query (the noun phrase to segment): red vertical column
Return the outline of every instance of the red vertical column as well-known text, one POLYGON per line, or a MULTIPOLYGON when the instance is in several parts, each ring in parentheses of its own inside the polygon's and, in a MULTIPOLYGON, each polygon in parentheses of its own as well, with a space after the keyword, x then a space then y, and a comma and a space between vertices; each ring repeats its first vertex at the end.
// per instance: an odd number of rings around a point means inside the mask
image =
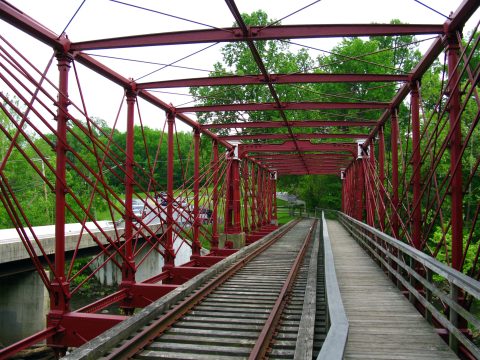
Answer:
POLYGON ((251 190, 251 199, 252 203, 251 214, 251 232, 255 231, 258 227, 257 220, 257 195, 256 182, 255 169, 255 165, 253 162, 252 164, 250 173, 252 189, 251 190))
POLYGON ((365 185, 365 177, 363 159, 358 159, 355 163, 355 190, 354 188, 355 194, 355 207, 354 211, 356 220, 363 221, 363 216, 365 205, 364 201, 365 185))
POLYGON ((267 197, 268 191, 268 177, 266 169, 262 169, 262 191, 261 195, 262 201, 262 227, 266 225, 267 223, 267 201, 268 195, 267 197))
POLYGON ((268 190, 266 194, 267 198, 267 224, 271 226, 272 216, 272 190, 273 186, 272 176, 273 176, 271 172, 267 171, 267 178, 268 190))
POLYGON ((69 99, 68 86, 68 75, 72 59, 68 54, 58 53, 57 55, 59 74, 59 88, 56 119, 57 125, 56 157, 55 208, 55 268, 56 278, 52 283, 52 292, 50 295, 50 302, 49 325, 55 325, 61 318, 62 314, 70 310, 69 297, 70 299, 69 283, 66 278, 65 269, 65 245, 66 195, 67 191, 66 184, 66 153, 68 148, 67 141, 67 128, 69 99))
POLYGON ((166 223, 167 227, 166 231, 165 246, 164 265, 163 270, 167 271, 171 269, 175 266, 175 256, 173 244, 173 228, 174 224, 173 211, 173 202, 175 201, 173 188, 174 186, 174 134, 175 110, 171 108, 167 113, 167 128, 168 133, 167 135, 168 139, 167 144, 168 148, 167 159, 167 197, 168 201, 167 206, 167 216, 166 223))
POLYGON ((258 166, 257 169, 257 174, 256 178, 257 182, 256 192, 257 208, 257 228, 260 229, 262 225, 262 190, 263 192, 262 185, 262 170, 260 166, 258 166))
POLYGON ((459 75, 457 70, 459 45, 457 41, 457 37, 453 33, 447 35, 448 44, 447 49, 448 63, 449 85, 450 102, 449 106, 450 138, 450 170, 451 182, 450 187, 451 203, 452 241, 452 267, 457 270, 461 270, 463 251, 463 220, 462 207, 463 203, 462 182, 462 160, 461 162, 462 142, 461 123, 459 119, 460 113, 460 99, 459 82, 459 75))
POLYGON ((391 161, 392 173, 391 177, 392 189, 392 233, 393 237, 398 238, 399 236, 399 218, 398 214, 399 210, 399 191, 398 160, 398 152, 399 132, 397 112, 397 109, 394 109, 391 116, 391 161))
POLYGON ((274 224, 277 225, 278 225, 278 219, 277 200, 277 179, 278 173, 275 173, 275 178, 273 181, 273 200, 272 198, 273 204, 273 208, 272 219, 274 224))
POLYGON ((194 215, 193 232, 192 254, 191 258, 193 259, 200 256, 200 252, 201 246, 199 239, 199 229, 200 225, 199 210, 199 175, 200 159, 199 155, 200 147, 200 132, 198 128, 194 128, 194 186, 193 190, 194 194, 194 200, 193 217, 194 215))
POLYGON ((365 160, 366 172, 365 176, 367 181, 366 188, 366 192, 365 197, 366 195, 367 211, 367 224, 374 227, 375 209, 374 197, 375 189, 375 162, 374 145, 372 140, 369 146, 369 158, 365 160))
POLYGON ((248 160, 244 158, 242 169, 243 180, 244 184, 243 205, 244 210, 243 215, 243 230, 246 234, 247 233, 249 232, 248 219, 248 210, 249 206, 248 202, 249 196, 249 183, 248 185, 249 179, 249 167, 248 160))
POLYGON ((240 212, 241 208, 240 197, 240 185, 239 162, 237 154, 237 147, 230 161, 231 162, 229 167, 227 179, 227 191, 225 223, 225 233, 230 234, 236 234, 241 232, 241 220, 240 212))
POLYGON ((124 233, 125 241, 125 245, 124 249, 125 257, 122 264, 122 286, 131 286, 131 284, 135 282, 135 268, 132 243, 133 239, 133 224, 134 218, 133 209, 133 194, 134 172, 133 168, 134 164, 134 112, 136 99, 136 95, 134 91, 129 88, 126 93, 127 111, 126 136, 126 147, 125 170, 125 226, 124 233))
POLYGON ((378 155, 379 167, 378 171, 379 177, 379 225, 381 230, 384 231, 385 223, 385 178, 385 149, 384 130, 382 125, 379 130, 378 155))
POLYGON ((421 246, 421 167, 420 140, 419 102, 419 91, 417 83, 411 83, 411 105, 412 127, 412 159, 413 173, 412 177, 413 193, 413 205, 411 217, 413 226, 412 236, 413 242, 413 246, 419 250, 421 246))
POLYGON ((212 140, 213 154, 213 165, 212 163, 213 169, 213 192, 212 196, 213 206, 211 218, 212 224, 212 245, 211 247, 212 251, 217 250, 219 241, 218 228, 218 186, 219 182, 218 175, 219 166, 218 143, 216 140, 212 140))

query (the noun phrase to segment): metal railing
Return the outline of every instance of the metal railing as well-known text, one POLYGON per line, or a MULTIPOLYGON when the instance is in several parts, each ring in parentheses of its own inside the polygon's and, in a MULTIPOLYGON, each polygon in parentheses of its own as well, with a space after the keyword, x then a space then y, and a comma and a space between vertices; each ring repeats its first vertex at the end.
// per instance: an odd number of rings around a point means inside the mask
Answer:
POLYGON ((327 316, 327 325, 330 324, 327 336, 318 355, 317 360, 338 360, 343 359, 344 352, 347 340, 349 324, 345 312, 335 270, 334 259, 324 213, 322 212, 321 232, 323 236, 325 269, 325 284, 326 290, 328 311, 327 316))
POLYGON ((463 306, 469 302, 480 299, 480 282, 456 270, 418 250, 370 226, 339 212, 339 220, 356 240, 382 268, 401 290, 408 291, 409 300, 420 310, 422 314, 431 324, 447 330, 449 345, 455 353, 468 353, 480 359, 480 349, 470 338, 468 332, 469 327, 480 331, 480 319, 463 306))

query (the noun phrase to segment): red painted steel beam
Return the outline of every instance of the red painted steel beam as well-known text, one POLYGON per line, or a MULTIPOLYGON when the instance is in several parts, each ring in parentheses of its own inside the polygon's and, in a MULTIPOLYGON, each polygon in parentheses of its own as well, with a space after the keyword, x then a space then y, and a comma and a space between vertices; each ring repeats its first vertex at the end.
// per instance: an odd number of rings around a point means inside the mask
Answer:
POLYGON ((424 35, 429 34, 442 34, 444 30, 443 26, 431 24, 309 24, 305 25, 287 25, 266 27, 262 26, 249 27, 246 36, 241 28, 232 28, 196 30, 140 35, 103 39, 72 43, 71 47, 73 51, 79 51, 105 49, 117 48, 172 45, 203 43, 230 42, 263 40, 311 38, 372 36, 424 35))
MULTIPOLYGON (((246 135, 248 134, 242 135, 243 134, 234 135, 220 136, 219 138, 227 141, 236 140, 287 140, 292 138, 291 134, 273 134, 269 133, 267 134, 262 134, 246 135)), ((307 134, 293 134, 293 138, 300 139, 324 139, 347 138, 351 139, 362 138, 366 138, 369 134, 328 134, 312 133, 307 134)))
MULTIPOLYGON (((338 127, 342 126, 347 127, 375 127, 377 123, 374 121, 335 121, 313 120, 296 120, 287 122, 290 127, 305 127, 309 128, 328 127, 338 127)), ((280 128, 287 127, 283 121, 251 121, 249 122, 226 123, 220 124, 205 124, 201 125, 203 129, 216 129, 239 128, 280 128)))
POLYGON ((0 18, 15 27, 30 35, 44 43, 60 51, 68 51, 70 47, 70 41, 66 38, 60 36, 47 28, 5 1, 0 1, 0 18))
MULTIPOLYGON (((315 162, 320 163, 337 163, 340 161, 346 161, 351 159, 351 155, 347 155, 343 157, 333 156, 336 154, 327 153, 329 154, 321 154, 321 156, 310 156, 305 155, 304 159, 307 161, 315 163, 315 162)), ((260 161, 265 160, 268 164, 272 164, 287 165, 298 160, 298 157, 289 157, 280 156, 273 158, 259 159, 260 161)))
POLYGON ((232 111, 248 111, 291 110, 335 110, 358 109, 384 109, 389 107, 389 103, 379 102, 282 102, 280 107, 275 103, 253 103, 231 104, 225 104, 202 106, 181 107, 176 109, 178 113, 195 112, 209 112, 232 111))
POLYGON ((445 33, 457 31, 461 31, 466 22, 477 9, 480 5, 480 0, 464 0, 453 14, 451 17, 451 20, 447 20, 445 23, 446 30, 445 33))
POLYGON ((338 170, 333 171, 329 171, 317 170, 313 169, 308 173, 307 173, 304 171, 287 171, 283 172, 279 171, 278 174, 283 175, 297 175, 301 176, 306 175, 334 175, 338 174, 338 170))
POLYGON ((257 74, 238 76, 239 75, 199 78, 179 79, 141 83, 137 84, 137 89, 171 88, 207 86, 256 85, 263 85, 267 83, 276 84, 307 83, 327 83, 350 82, 407 82, 409 79, 408 75, 372 74, 327 74, 306 73, 302 74, 270 74, 267 81, 264 75, 257 74))
MULTIPOLYGON (((317 151, 331 151, 336 152, 341 151, 354 153, 356 151, 357 143, 330 143, 314 144, 309 141, 297 141, 298 148, 303 152, 310 151, 314 152, 317 151)), ((245 154, 249 152, 273 152, 296 151, 297 147, 293 141, 288 141, 281 144, 239 144, 239 156, 243 156, 245 154)))

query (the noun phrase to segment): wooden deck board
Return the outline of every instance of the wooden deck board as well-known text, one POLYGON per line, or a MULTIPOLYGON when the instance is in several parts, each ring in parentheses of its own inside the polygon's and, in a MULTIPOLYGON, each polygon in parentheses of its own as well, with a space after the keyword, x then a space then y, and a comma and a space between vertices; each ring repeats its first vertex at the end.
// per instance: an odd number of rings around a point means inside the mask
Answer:
POLYGON ((332 246, 337 276, 344 306, 350 325, 348 339, 345 354, 345 359, 370 359, 375 360, 386 359, 393 360, 422 359, 433 359, 438 360, 458 358, 441 339, 434 330, 398 290, 379 268, 338 222, 329 220, 327 224, 332 246))

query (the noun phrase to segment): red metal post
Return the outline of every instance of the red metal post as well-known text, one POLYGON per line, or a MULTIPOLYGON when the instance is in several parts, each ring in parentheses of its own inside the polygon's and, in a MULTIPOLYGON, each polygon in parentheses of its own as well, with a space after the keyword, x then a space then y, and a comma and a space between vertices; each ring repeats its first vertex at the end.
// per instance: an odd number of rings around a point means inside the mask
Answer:
POLYGON ((379 209, 379 221, 380 229, 384 232, 385 220, 385 197, 386 199, 385 192, 385 148, 384 129, 382 125, 379 129, 378 137, 379 135, 378 150, 379 172, 379 205, 378 203, 379 209))
POLYGON ((199 239, 199 229, 200 225, 199 212, 199 175, 200 159, 199 155, 200 147, 200 133, 199 129, 195 128, 194 131, 194 190, 193 188, 194 196, 194 205, 193 214, 194 218, 193 229, 192 258, 193 259, 201 255, 200 253, 201 245, 199 239))
POLYGON ((265 169, 261 169, 261 177, 262 185, 260 194, 261 198, 262 210, 261 225, 262 227, 266 225, 266 221, 267 201, 266 203, 267 198, 266 194, 267 194, 266 172, 265 169))
POLYGON ((241 207, 240 200, 240 185, 239 164, 239 160, 236 154, 232 154, 232 158, 230 160, 230 164, 227 179, 227 188, 225 212, 225 234, 236 234, 241 232, 240 211, 241 207))
POLYGON ((277 179, 278 173, 275 173, 275 176, 273 180, 272 178, 272 220, 276 226, 277 224, 278 226, 277 207, 276 195, 277 183, 277 179))
MULTIPOLYGON (((135 261, 133 253, 133 223, 134 219, 133 210, 133 175, 134 154, 133 152, 134 144, 135 103, 137 95, 132 89, 127 89, 126 93, 127 105, 127 130, 126 137, 125 160, 125 228, 124 232, 125 240, 125 248, 124 246, 125 257, 122 263, 122 279, 121 288, 131 288, 135 281, 135 261)), ((129 305, 130 295, 126 300, 122 302, 120 306, 126 314, 133 314, 133 308, 129 305)))
POLYGON ((66 200, 65 196, 67 192, 66 183, 66 162, 67 158, 66 153, 68 149, 67 140, 67 123, 68 119, 67 114, 69 104, 68 81, 68 75, 72 59, 68 54, 58 53, 57 55, 59 74, 59 88, 56 119, 57 123, 56 162, 56 173, 55 194, 56 198, 55 209, 55 267, 56 279, 52 283, 52 292, 50 295, 50 311, 48 317, 48 326, 56 326, 61 319, 63 314, 70 310, 70 298, 69 283, 66 278, 65 269, 65 219, 66 200))
POLYGON ((398 164, 398 152, 399 132, 397 112, 397 109, 394 109, 391 116, 391 155, 392 177, 391 181, 392 183, 392 222, 391 220, 392 228, 392 233, 393 237, 398 238, 399 234, 399 218, 398 214, 399 208, 399 187, 398 164))
POLYGON ((355 207, 354 211, 356 220, 363 221, 363 216, 365 204, 364 202, 365 184, 364 164, 363 163, 364 159, 358 159, 355 163, 355 190, 354 188, 355 194, 355 207))
POLYGON ((213 156, 213 192, 212 196, 213 206, 211 218, 212 224, 212 244, 211 248, 213 251, 218 249, 219 240, 218 229, 218 187, 219 181, 218 176, 219 164, 218 143, 216 140, 212 140, 213 156))
POLYGON ((366 192, 365 197, 366 195, 367 211, 367 224, 374 227, 375 209, 374 197, 375 187, 375 176, 374 178, 375 170, 375 162, 374 145, 373 140, 369 146, 369 158, 365 160, 370 163, 364 163, 367 167, 365 176, 367 180, 366 188, 366 192))
POLYGON ((459 80, 459 75, 456 69, 459 59, 459 46, 456 35, 452 33, 447 36, 448 42, 447 50, 448 62, 449 84, 450 103, 449 106, 450 136, 450 170, 451 182, 450 186, 451 202, 452 244, 452 267, 457 270, 461 270, 462 259, 463 255, 463 218, 462 207, 463 203, 462 168, 461 154, 462 150, 462 142, 461 123, 458 118, 460 115, 460 96, 459 85, 455 86, 459 80))
POLYGON ((249 180, 249 165, 248 160, 244 159, 242 170, 244 186, 243 203, 243 231, 246 233, 250 232, 249 231, 248 220, 248 210, 249 206, 248 201, 250 197, 249 196, 249 188, 248 184, 249 180))
MULTIPOLYGON (((136 93, 129 88, 126 92, 127 112, 126 135, 126 148, 125 171, 125 227, 124 232, 125 244, 124 248, 125 258, 122 263, 122 280, 121 287, 130 288, 135 281, 135 267, 132 242, 133 240, 133 223, 134 219, 133 208, 133 204, 134 154, 134 114, 136 98, 136 93)), ((127 313, 132 310, 128 310, 128 300, 122 303, 121 307, 124 308, 127 313)))
POLYGON ((412 177, 413 193, 413 205, 411 217, 413 228, 412 234, 413 244, 415 248, 420 249, 421 245, 421 220, 422 222, 421 213, 421 165, 420 142, 420 131, 419 108, 419 91, 417 83, 411 83, 411 105, 412 127, 412 159, 413 173, 412 177))
POLYGON ((267 176, 267 190, 266 194, 267 198, 267 225, 271 225, 272 217, 272 195, 273 197, 272 190, 273 186, 272 173, 268 171, 266 172, 267 176))
POLYGON ((251 232, 255 231, 258 227, 257 208, 257 192, 256 183, 255 168, 255 164, 252 164, 250 174, 252 187, 251 192, 251 199, 252 203, 251 214, 251 232))
POLYGON ((175 201, 173 188, 174 186, 174 131, 175 113, 174 109, 167 112, 168 145, 167 164, 167 197, 168 201, 167 206, 167 219, 166 223, 167 227, 166 232, 166 242, 165 247, 166 249, 164 259, 164 265, 163 270, 166 271, 172 269, 175 265, 175 256, 173 244, 173 228, 174 224, 173 213, 173 202, 175 201))

